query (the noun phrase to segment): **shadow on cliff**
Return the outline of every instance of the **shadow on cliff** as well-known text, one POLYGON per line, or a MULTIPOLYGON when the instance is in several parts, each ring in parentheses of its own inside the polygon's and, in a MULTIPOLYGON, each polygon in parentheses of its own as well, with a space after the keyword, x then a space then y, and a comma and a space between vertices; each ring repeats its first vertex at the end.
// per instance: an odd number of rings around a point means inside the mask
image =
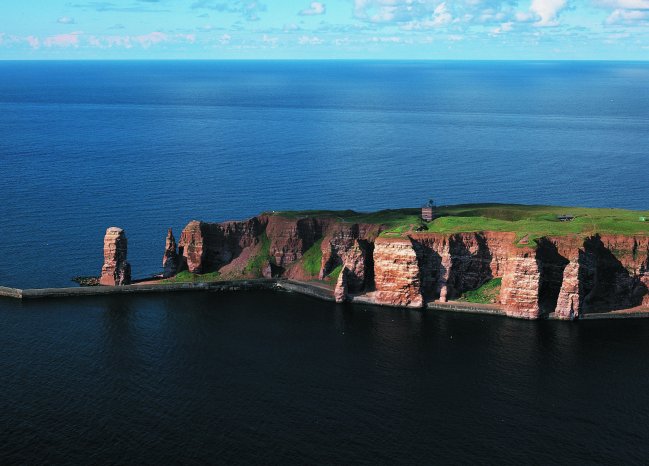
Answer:
POLYGON ((586 313, 594 313, 631 308, 642 305, 643 297, 648 293, 647 286, 640 281, 640 277, 630 272, 603 243, 599 234, 585 240, 583 249, 579 250, 579 294, 581 298, 581 312, 586 313))
POLYGON ((491 264, 493 257, 484 235, 480 233, 476 233, 473 237, 477 246, 472 253, 470 246, 466 243, 461 235, 455 235, 450 238, 451 269, 449 274, 448 287, 448 295, 449 299, 460 297, 463 293, 477 289, 485 283, 494 278, 492 273, 491 264))
POLYGON ((558 251, 557 245, 546 238, 540 238, 537 242, 536 260, 540 274, 539 284, 538 301, 539 308, 542 315, 546 315, 555 311, 563 281, 564 270, 570 261, 561 255, 558 251))
POLYGON ((446 287, 446 299, 456 299, 466 292, 477 289, 485 283, 494 278, 491 266, 493 255, 484 236, 480 232, 472 235, 471 240, 468 245, 463 235, 453 235, 448 238, 448 248, 430 243, 424 239, 411 239, 417 257, 420 273, 422 292, 426 300, 435 300, 439 299, 443 288, 446 287), (445 249, 448 256, 446 262, 442 255, 445 249), (434 249, 441 249, 441 254, 434 249))

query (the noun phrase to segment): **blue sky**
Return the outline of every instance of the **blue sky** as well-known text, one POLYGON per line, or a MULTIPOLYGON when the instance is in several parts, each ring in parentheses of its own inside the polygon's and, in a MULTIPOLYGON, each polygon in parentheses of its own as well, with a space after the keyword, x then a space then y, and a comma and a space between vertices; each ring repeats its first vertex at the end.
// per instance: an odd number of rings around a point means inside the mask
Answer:
POLYGON ((323 0, 122 0, 100 1, 74 0, 5 0, 0 6, 0 59, 132 59, 153 58, 219 59, 300 58, 447 59, 596 59, 649 60, 649 0, 323 0))

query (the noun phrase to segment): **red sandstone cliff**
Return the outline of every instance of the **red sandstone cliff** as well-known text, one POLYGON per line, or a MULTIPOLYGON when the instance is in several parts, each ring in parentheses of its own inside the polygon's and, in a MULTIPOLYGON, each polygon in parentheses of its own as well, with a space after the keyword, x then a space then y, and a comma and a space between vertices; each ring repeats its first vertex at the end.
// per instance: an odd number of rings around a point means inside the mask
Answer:
POLYGON ((268 220, 264 217, 255 217, 246 221, 237 222, 211 223, 192 221, 183 229, 179 243, 179 255, 184 256, 184 264, 191 273, 203 273, 216 270, 228 264, 241 254, 243 250, 258 243, 259 237, 265 226, 263 222, 268 220))
POLYGON ((482 232, 451 234, 414 233, 401 237, 381 237, 382 225, 349 224, 330 217, 312 217, 294 218, 262 215, 242 222, 209 223, 194 221, 185 226, 179 242, 179 258, 191 272, 202 273, 216 270, 241 273, 249 259, 263 253, 266 257, 258 274, 265 276, 281 276, 298 279, 325 279, 337 266, 342 269, 335 287, 335 298, 343 302, 348 296, 372 291, 377 303, 398 306, 421 307, 425 302, 453 300, 494 278, 502 278, 499 302, 506 314, 516 317, 535 319, 551 314, 561 319, 574 319, 585 313, 624 309, 649 304, 649 236, 639 236, 545 237, 530 245, 517 245, 515 234, 503 232, 482 232), (319 273, 315 278, 304 270, 301 260, 306 251, 320 241, 322 255, 319 273), (266 248, 262 250, 262 234, 266 248))
POLYGON ((130 265, 127 261, 127 239, 123 229, 116 227, 111 227, 107 229, 104 240, 104 262, 100 279, 100 284, 109 286, 124 285, 130 284, 131 280, 131 269, 130 265))
POLYGON ((500 301, 504 308, 506 314, 510 316, 531 319, 540 318, 541 312, 538 300, 540 280, 540 267, 534 250, 525 248, 516 251, 508 258, 502 279, 500 301))
POLYGON ((177 246, 176 241, 171 228, 169 228, 167 236, 165 243, 165 250, 162 263, 163 267, 163 277, 167 278, 172 276, 176 274, 178 270, 178 261, 177 246))
POLYGON ((424 302, 421 290, 421 272, 413 244, 409 238, 388 238, 380 237, 375 241, 374 250, 374 274, 376 290, 375 297, 377 304, 412 307, 422 307, 424 302))

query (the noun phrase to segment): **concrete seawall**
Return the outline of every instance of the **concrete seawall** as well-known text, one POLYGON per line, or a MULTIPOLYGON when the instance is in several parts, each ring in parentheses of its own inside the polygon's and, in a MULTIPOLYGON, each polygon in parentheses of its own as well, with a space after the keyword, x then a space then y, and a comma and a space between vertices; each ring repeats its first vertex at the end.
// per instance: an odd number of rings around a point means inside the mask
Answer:
MULTIPOLYGON (((116 286, 71 287, 63 288, 21 289, 0 286, 0 298, 27 300, 41 299, 133 294, 160 293, 191 291, 212 291, 279 290, 296 293, 331 302, 335 301, 332 289, 315 284, 282 279, 249 279, 199 283, 168 283, 116 286)), ((426 303, 425 309, 442 311, 506 316, 504 311, 499 305, 486 305, 458 302, 441 303, 437 302, 426 303)), ((617 311, 594 314, 587 314, 580 316, 579 320, 649 318, 649 312, 642 310, 629 312, 623 312, 617 311)), ((377 305, 370 297, 361 295, 352 297, 351 303, 377 305)))
POLYGON ((68 287, 60 288, 19 289, 0 287, 0 296, 17 299, 42 299, 110 295, 130 294, 163 293, 189 291, 228 291, 280 289, 286 291, 298 293, 329 301, 334 301, 333 291, 323 287, 306 283, 275 279, 249 279, 199 283, 167 283, 115 286, 68 287))
POLYGON ((328 301, 334 301, 333 290, 328 289, 318 286, 305 283, 286 280, 279 280, 277 283, 277 288, 288 291, 294 292, 328 301))
POLYGON ((43 299, 72 297, 95 296, 126 294, 161 293, 188 291, 231 291, 261 289, 276 289, 278 280, 270 279, 255 279, 253 280, 239 280, 204 283, 181 283, 109 286, 76 287, 58 288, 26 289, 24 290, 0 287, 0 296, 17 299, 43 299))
POLYGON ((501 307, 494 305, 484 305, 467 303, 453 302, 443 303, 437 302, 427 303, 426 308, 431 309, 444 311, 468 313, 478 314, 499 315, 505 316, 506 315, 504 311, 501 307))
POLYGON ((22 299, 23 295, 23 290, 19 289, 4 287, 0 287, 0 296, 3 297, 13 298, 18 299, 22 299))

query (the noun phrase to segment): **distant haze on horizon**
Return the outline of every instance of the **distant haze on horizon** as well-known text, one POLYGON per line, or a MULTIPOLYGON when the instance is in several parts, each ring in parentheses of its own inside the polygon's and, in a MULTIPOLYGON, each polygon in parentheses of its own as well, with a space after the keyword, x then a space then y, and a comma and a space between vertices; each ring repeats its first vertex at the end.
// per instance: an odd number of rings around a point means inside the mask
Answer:
POLYGON ((109 1, 25 0, 21 2, 5 2, 0 8, 0 59, 331 59, 340 58, 397 59, 464 59, 649 60, 649 0, 335 0, 321 1, 299 0, 280 1, 274 0, 119 0, 109 1))

